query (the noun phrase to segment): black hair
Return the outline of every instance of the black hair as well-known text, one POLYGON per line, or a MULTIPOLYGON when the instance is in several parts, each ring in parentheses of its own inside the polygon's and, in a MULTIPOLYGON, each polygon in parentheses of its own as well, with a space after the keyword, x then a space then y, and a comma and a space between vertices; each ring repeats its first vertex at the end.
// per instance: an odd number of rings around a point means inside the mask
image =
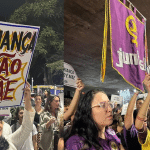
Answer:
POLYGON ((69 106, 72 100, 71 98, 64 98, 64 107, 65 107, 69 106))
POLYGON ((8 142, 4 137, 0 136, 0 150, 8 150, 9 148, 9 143, 8 142))
POLYGON ((34 97, 35 99, 35 97, 40 96, 42 99, 42 95, 40 94, 35 94, 34 97))
POLYGON ((93 119, 91 113, 92 115, 91 104, 93 99, 96 93, 97 94, 99 92, 105 92, 98 90, 91 90, 85 94, 83 98, 79 101, 79 104, 75 114, 75 117, 73 121, 73 124, 70 135, 66 138, 65 136, 65 142, 71 136, 77 134, 79 136, 83 137, 85 140, 85 145, 88 145, 89 147, 93 146, 97 149, 99 150, 102 149, 102 148, 98 140, 98 132, 99 130, 96 125, 93 119))
POLYGON ((138 98, 137 101, 142 100, 144 101, 144 98, 138 98))
POLYGON ((14 119, 16 123, 17 121, 18 120, 19 120, 18 114, 20 110, 24 110, 24 107, 20 107, 22 106, 16 108, 14 119))

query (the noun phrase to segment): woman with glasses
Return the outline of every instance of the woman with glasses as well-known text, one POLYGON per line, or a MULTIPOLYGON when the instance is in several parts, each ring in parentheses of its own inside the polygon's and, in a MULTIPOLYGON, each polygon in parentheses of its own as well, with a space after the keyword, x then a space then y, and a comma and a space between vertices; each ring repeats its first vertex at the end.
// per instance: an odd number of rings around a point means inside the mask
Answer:
POLYGON ((120 139, 118 138, 113 130, 108 128, 108 126, 112 124, 113 120, 113 115, 112 113, 113 105, 109 100, 107 96, 104 92, 100 91, 92 91, 94 90, 87 92, 83 98, 79 102, 79 103, 75 116, 72 127, 71 132, 69 136, 66 140, 65 144, 66 150, 77 150, 81 149, 100 150, 100 149, 107 150, 120 150, 118 149, 124 150, 124 149, 121 144, 120 139))
POLYGON ((42 130, 42 135, 40 143, 40 147, 44 150, 53 150, 57 149, 55 145, 56 142, 56 145, 58 141, 54 141, 59 139, 58 138, 57 136, 58 136, 60 120, 62 116, 63 113, 62 112, 60 109, 60 104, 59 106, 60 100, 61 99, 57 96, 49 96, 45 105, 44 111, 40 114, 40 125, 43 131, 42 130))

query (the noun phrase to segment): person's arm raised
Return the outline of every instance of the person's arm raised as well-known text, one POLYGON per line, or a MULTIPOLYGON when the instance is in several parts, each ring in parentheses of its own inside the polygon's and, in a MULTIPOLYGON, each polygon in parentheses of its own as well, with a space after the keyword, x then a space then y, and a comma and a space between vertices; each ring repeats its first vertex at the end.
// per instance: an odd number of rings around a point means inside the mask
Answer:
POLYGON ((31 84, 27 83, 25 88, 24 91, 25 108, 25 110, 24 111, 22 125, 13 133, 9 135, 9 138, 11 141, 16 147, 16 149, 19 149, 24 143, 24 142, 29 136, 32 131, 33 126, 33 122, 35 114, 35 110, 33 108, 32 110, 31 101, 31 96, 30 85, 31 84))
POLYGON ((76 83, 77 85, 77 86, 74 96, 68 109, 64 114, 64 120, 68 120, 71 115, 73 115, 73 114, 75 111, 78 105, 78 102, 80 98, 80 94, 83 88, 84 88, 84 84, 81 79, 78 78, 76 83))
POLYGON ((124 123, 125 127, 127 130, 130 129, 134 121, 133 118, 133 114, 134 108, 138 94, 140 92, 136 91, 132 97, 129 103, 125 117, 125 119, 124 123))
POLYGON ((150 74, 147 74, 145 77, 144 82, 143 82, 145 86, 148 93, 147 97, 146 98, 146 99, 142 105, 142 106, 139 111, 137 115, 135 123, 135 127, 138 129, 142 129, 144 124, 144 122, 146 119, 148 109, 150 100, 150 74))
POLYGON ((25 109, 28 111, 33 112, 33 109, 31 103, 31 94, 30 85, 27 81, 26 86, 24 89, 24 95, 25 105, 25 109))

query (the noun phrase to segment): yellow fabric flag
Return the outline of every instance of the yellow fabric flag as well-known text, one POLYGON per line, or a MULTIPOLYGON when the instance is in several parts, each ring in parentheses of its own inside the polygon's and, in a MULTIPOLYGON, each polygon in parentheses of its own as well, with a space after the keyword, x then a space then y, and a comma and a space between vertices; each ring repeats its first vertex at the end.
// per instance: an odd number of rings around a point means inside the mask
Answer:
POLYGON ((104 82, 106 69, 106 60, 107 46, 107 38, 108 24, 108 0, 105 0, 105 18, 104 27, 103 42, 102 54, 101 67, 101 81, 104 82))

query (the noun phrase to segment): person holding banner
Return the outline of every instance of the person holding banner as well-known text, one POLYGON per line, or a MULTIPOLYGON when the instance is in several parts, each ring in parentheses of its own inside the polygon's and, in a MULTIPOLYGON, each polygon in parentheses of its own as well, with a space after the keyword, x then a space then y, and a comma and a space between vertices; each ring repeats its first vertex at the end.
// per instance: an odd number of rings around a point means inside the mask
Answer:
POLYGON ((77 108, 78 103, 80 98, 81 91, 83 90, 84 86, 84 84, 81 79, 78 78, 76 82, 77 86, 74 96, 70 104, 68 109, 64 114, 64 120, 68 120, 74 113, 77 108))
POLYGON ((144 82, 143 82, 147 90, 148 94, 142 106, 137 115, 135 123, 135 126, 138 131, 139 144, 140 143, 142 147, 142 150, 149 150, 150 148, 150 131, 148 127, 147 129, 147 117, 148 119, 147 113, 149 108, 150 98, 150 74, 147 74, 145 77, 144 82))
POLYGON ((141 146, 138 141, 138 138, 137 131, 134 124, 134 118, 133 116, 134 108, 136 101, 137 97, 139 93, 137 90, 132 97, 129 103, 126 114, 124 118, 124 129, 123 131, 124 137, 128 150, 134 150, 132 149, 141 150, 141 146))
MULTIPOLYGON (((21 149, 22 150, 26 150, 28 149, 33 150, 37 150, 37 130, 35 125, 33 123, 33 128, 31 132, 30 133, 29 137, 25 140, 23 146, 20 147, 19 150, 21 149)), ((12 133, 14 132, 19 128, 20 128, 21 125, 22 127, 23 115, 24 111, 24 107, 17 107, 15 115, 16 115, 15 118, 16 116, 16 121, 11 127, 12 133)))
POLYGON ((88 92, 84 95, 84 96, 79 102, 78 108, 77 108, 73 122, 72 129, 70 134, 65 140, 65 146, 66 150, 77 150, 81 149, 100 150, 107 150, 111 149, 124 150, 120 140, 116 135, 114 131, 114 130, 108 128, 108 126, 112 124, 113 120, 113 116, 112 111, 113 107, 113 103, 110 102, 107 95, 102 91, 96 90, 92 90, 88 92))
POLYGON ((2 134, 3 128, 3 124, 0 124, 0 149, 3 150, 16 150, 24 144, 24 142, 28 137, 31 131, 32 131, 33 123, 35 112, 31 105, 31 95, 30 86, 28 82, 26 85, 26 88, 24 89, 24 93, 25 107, 23 120, 22 125, 20 128, 13 133, 7 136, 4 136, 3 138, 2 134))
MULTIPOLYGON (((64 121, 69 121, 65 126, 64 125, 62 130, 61 128, 62 132, 60 134, 60 138, 58 142, 58 150, 64 150, 64 136, 66 136, 69 132, 71 128, 74 116, 74 114, 77 108, 80 97, 81 91, 83 90, 84 86, 84 84, 80 78, 78 78, 76 82, 77 87, 75 91, 74 96, 70 104, 69 104, 68 108, 64 113, 64 117, 63 115, 64 121), (69 120, 71 117, 71 121, 69 120)), ((64 123, 65 125, 65 122, 64 123)))

